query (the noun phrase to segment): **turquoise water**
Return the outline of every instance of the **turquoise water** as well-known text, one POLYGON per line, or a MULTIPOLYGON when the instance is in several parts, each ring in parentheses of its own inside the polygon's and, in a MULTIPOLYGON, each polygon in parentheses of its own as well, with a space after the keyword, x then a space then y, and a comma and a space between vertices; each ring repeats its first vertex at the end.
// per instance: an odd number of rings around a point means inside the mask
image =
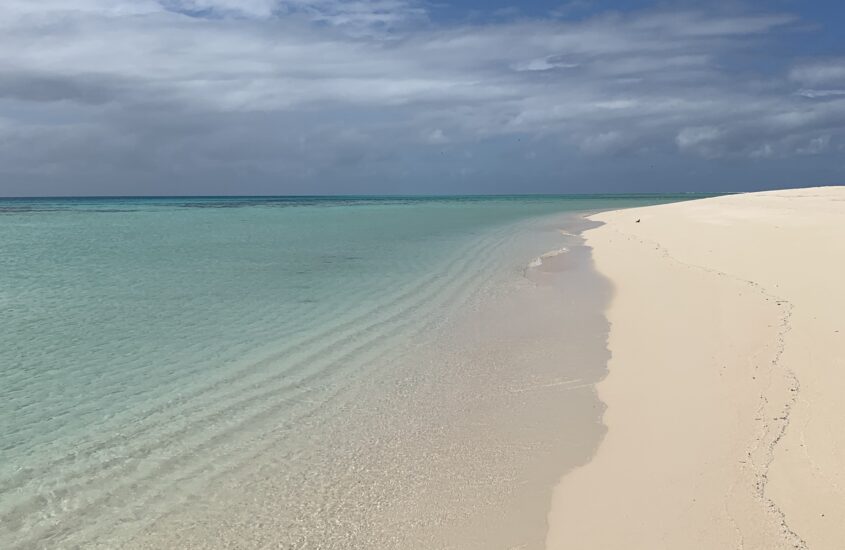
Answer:
MULTIPOLYGON (((554 214, 668 202, 689 196, 596 197, 35 199, 0 200, 0 542, 2 548, 119 547, 190 498, 201 500, 210 487, 267 453, 284 458, 291 479, 279 487, 298 499, 331 500, 331 496, 301 496, 302 479, 292 475, 326 456, 326 439, 333 421, 350 401, 366 410, 368 396, 356 392, 382 369, 403 369, 400 357, 415 340, 468 301, 484 278, 512 269, 538 251, 514 248, 514 236, 534 220, 554 214)), ((304 547, 326 547, 315 534, 304 547)), ((319 487, 319 467, 307 481, 319 487)))

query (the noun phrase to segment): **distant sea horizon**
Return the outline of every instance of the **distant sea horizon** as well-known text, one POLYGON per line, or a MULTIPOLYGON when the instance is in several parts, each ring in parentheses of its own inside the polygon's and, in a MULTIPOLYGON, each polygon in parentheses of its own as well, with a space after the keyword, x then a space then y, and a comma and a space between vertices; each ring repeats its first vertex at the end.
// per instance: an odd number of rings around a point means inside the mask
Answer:
POLYGON ((0 195, 0 200, 100 199, 236 199, 241 198, 248 199, 253 198, 284 199, 293 198, 314 199, 331 198, 354 199, 371 199, 375 198, 394 199, 425 199, 454 198, 541 197, 576 198, 609 197, 687 196, 691 195, 704 197, 743 193, 747 191, 727 191, 713 192, 691 191, 672 191, 670 192, 646 192, 571 193, 468 193, 446 194, 404 194, 400 193, 382 194, 371 194, 367 193, 357 194, 228 194, 216 195, 194 194, 154 195, 31 195, 9 196, 0 195))

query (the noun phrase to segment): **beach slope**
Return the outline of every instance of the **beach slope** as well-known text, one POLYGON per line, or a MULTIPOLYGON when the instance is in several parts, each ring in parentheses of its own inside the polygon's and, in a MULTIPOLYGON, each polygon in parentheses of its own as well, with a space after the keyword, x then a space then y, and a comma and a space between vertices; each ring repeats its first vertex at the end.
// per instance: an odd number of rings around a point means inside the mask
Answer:
POLYGON ((603 419, 609 430, 592 461, 563 478, 553 499, 547 544, 550 549, 577 548, 733 548, 756 549, 800 548, 841 549, 845 540, 845 216, 845 186, 736 195, 605 213, 591 217, 605 224, 586 233, 598 269, 616 287, 609 311, 609 375, 596 388, 607 408, 603 419))

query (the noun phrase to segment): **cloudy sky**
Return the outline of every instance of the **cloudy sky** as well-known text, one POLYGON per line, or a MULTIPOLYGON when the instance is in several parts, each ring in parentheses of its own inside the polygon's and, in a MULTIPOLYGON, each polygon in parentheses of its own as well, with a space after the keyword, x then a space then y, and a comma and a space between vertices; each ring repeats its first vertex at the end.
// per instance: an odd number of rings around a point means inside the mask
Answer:
POLYGON ((0 9, 0 195, 59 195, 595 192, 730 190, 845 183, 845 9, 835 2, 801 0, 673 2, 575 0, 571 2, 486 0, 1 0, 0 9))

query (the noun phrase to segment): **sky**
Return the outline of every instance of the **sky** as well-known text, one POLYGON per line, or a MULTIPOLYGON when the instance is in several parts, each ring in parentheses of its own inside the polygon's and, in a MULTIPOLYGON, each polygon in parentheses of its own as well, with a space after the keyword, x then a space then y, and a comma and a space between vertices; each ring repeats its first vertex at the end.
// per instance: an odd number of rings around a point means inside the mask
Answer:
POLYGON ((717 192, 845 183, 845 2, 801 0, 738 1, 730 0, 656 2, 643 0, 501 1, 497 0, 1 0, 0 5, 0 196, 119 195, 594 193, 605 192, 717 192))

